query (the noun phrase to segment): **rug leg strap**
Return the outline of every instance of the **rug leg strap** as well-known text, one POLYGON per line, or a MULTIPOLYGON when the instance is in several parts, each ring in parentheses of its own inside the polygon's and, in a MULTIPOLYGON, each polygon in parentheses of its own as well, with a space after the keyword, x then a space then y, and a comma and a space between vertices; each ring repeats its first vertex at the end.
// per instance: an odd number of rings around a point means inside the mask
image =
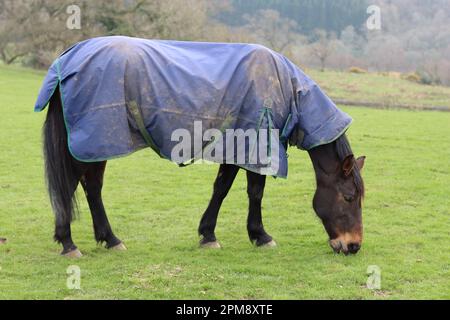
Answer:
POLYGON ((135 101, 131 101, 131 102, 127 104, 132 115, 140 132, 148 146, 154 150, 161 157, 160 151, 157 147, 148 131, 147 130, 144 123, 143 117, 141 113, 140 109, 135 101))

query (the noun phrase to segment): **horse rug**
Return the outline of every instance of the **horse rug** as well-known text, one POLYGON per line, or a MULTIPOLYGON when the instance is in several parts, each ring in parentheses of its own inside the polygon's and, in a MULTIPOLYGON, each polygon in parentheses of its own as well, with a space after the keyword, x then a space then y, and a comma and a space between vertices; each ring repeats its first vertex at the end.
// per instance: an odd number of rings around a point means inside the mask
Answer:
POLYGON ((88 162, 101 161, 127 155, 145 147, 150 147, 162 157, 182 166, 199 161, 236 164, 248 170, 277 177, 287 177, 287 150, 288 144, 307 150, 333 141, 346 131, 352 120, 347 114, 341 111, 306 74, 285 57, 261 45, 150 40, 119 36, 110 36, 90 39, 76 44, 60 55, 49 68, 35 105, 35 112, 43 111, 58 86, 68 137, 68 145, 71 155, 79 161, 88 162))

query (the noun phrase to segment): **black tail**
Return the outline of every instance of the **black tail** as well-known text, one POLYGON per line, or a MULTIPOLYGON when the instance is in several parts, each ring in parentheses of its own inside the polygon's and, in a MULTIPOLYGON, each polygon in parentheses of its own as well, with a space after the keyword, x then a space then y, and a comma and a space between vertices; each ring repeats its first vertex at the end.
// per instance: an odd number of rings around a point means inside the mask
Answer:
POLYGON ((43 130, 44 140, 44 150, 45 166, 47 185, 51 203, 54 211, 57 223, 60 224, 70 223, 74 217, 74 214, 77 209, 77 204, 75 194, 76 187, 79 179, 77 174, 76 165, 76 161, 71 155, 68 148, 67 140, 67 136, 59 90, 57 89, 51 98, 43 130))

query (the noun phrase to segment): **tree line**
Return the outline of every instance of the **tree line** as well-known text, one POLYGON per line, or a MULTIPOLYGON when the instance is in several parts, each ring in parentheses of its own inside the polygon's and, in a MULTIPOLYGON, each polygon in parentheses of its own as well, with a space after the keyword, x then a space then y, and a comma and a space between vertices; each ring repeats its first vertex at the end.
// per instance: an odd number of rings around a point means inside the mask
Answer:
POLYGON ((421 82, 450 85, 450 0, 374 0, 369 2, 381 8, 381 30, 369 30, 366 25, 368 4, 366 0, 147 0, 45 0, 0 0, 0 60, 6 64, 17 63, 36 68, 46 68, 65 49, 74 43, 95 36, 120 34, 155 39, 164 39, 231 42, 254 42, 262 44, 282 53, 302 67, 329 68, 343 70, 356 67, 360 70, 377 71, 395 71, 413 74, 421 82), (68 6, 76 4, 79 8, 81 18, 80 29, 68 29, 67 22, 70 15, 67 10, 68 6))
POLYGON ((349 25, 359 28, 366 20, 366 10, 369 5, 367 0, 280 0, 232 0, 231 5, 233 9, 221 13, 220 19, 231 25, 240 25, 246 22, 243 16, 248 15, 252 15, 261 10, 274 10, 280 13, 280 15, 297 23, 297 31, 314 36, 314 30, 319 29, 338 34, 349 25))

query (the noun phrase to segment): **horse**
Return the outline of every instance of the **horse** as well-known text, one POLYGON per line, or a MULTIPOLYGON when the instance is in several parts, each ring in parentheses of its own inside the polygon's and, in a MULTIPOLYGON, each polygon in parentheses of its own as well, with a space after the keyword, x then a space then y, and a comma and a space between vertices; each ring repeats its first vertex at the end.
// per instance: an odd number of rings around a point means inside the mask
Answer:
MULTIPOLYGON (((259 111, 254 113, 256 98, 250 103, 235 100, 240 96, 233 91, 229 101, 244 104, 250 113, 246 114, 249 122, 273 128, 282 123, 284 136, 279 146, 282 150, 274 155, 283 155, 288 143, 308 151, 315 172, 316 188, 312 205, 329 237, 329 244, 335 253, 356 254, 360 250, 363 238, 362 203, 364 196, 364 185, 361 173, 366 157, 355 158, 346 134, 350 120, 320 91, 319 87, 297 69, 285 58, 262 46, 236 45, 221 44, 221 51, 217 51, 217 45, 156 42, 138 39, 106 37, 98 40, 102 46, 97 53, 92 54, 96 43, 87 41, 65 52, 51 68, 45 81, 40 98, 34 110, 41 111, 48 103, 49 107, 43 129, 43 143, 46 178, 50 199, 55 216, 54 240, 63 246, 61 255, 74 258, 83 256, 71 237, 71 224, 77 210, 75 191, 80 184, 84 190, 93 221, 95 240, 109 249, 126 250, 124 243, 115 235, 109 222, 102 199, 103 180, 112 145, 123 138, 115 125, 121 121, 116 114, 108 118, 110 126, 115 126, 116 138, 106 141, 101 132, 109 125, 97 123, 91 119, 114 104, 103 104, 87 111, 70 113, 75 107, 70 102, 73 97, 87 97, 92 90, 97 97, 105 87, 110 89, 105 96, 109 97, 120 88, 108 88, 110 78, 106 66, 95 68, 102 78, 96 82, 82 72, 80 65, 86 66, 91 56, 100 57, 102 64, 105 60, 113 61, 114 70, 120 67, 120 62, 126 59, 124 80, 118 76, 121 88, 134 77, 139 81, 133 82, 132 93, 142 95, 142 91, 155 84, 145 80, 143 75, 136 70, 146 68, 137 63, 145 55, 136 53, 144 46, 154 54, 156 46, 163 46, 157 59, 164 59, 170 45, 170 59, 185 59, 187 48, 201 49, 202 60, 209 59, 220 69, 220 59, 207 51, 215 49, 214 53, 228 51, 225 64, 230 65, 241 51, 246 51, 236 64, 221 94, 227 94, 229 90, 236 90, 249 83, 245 96, 246 102, 252 91, 259 97, 265 84, 269 83, 268 95, 272 97, 273 105, 266 106, 266 98, 259 122, 255 118, 259 111), (94 152, 100 149, 107 153, 91 158, 83 158, 84 149, 95 138, 103 144, 93 147, 94 152), (81 56, 84 63, 76 63, 76 72, 63 73, 65 67, 81 56), (82 126, 81 119, 87 119, 90 125, 81 134, 75 130, 82 126), (282 105, 290 100, 289 115, 282 112, 276 104, 282 105), (77 146, 74 141, 74 134, 89 137, 77 146), (324 114, 328 116, 327 121, 312 121, 324 114), (183 57, 179 58, 175 53, 183 46, 183 57), (321 134, 315 139, 310 139, 318 130, 321 134), (74 114, 78 117, 75 124, 71 123, 74 114), (238 71, 244 73, 244 77, 237 77, 238 71), (93 135, 86 134, 86 130, 92 130, 93 135), (340 119, 339 127, 332 127, 340 119), (289 99, 278 99, 278 94, 289 99), (255 64, 258 72, 251 71, 255 64), (83 57, 83 45, 87 48, 83 57), (308 129, 313 123, 315 130, 308 129), (69 86, 75 83, 78 89, 69 86), (315 114, 309 117, 308 112, 315 114), (261 120, 267 116, 267 121, 261 120)), ((246 171, 247 181, 248 210, 247 227, 249 240, 258 247, 273 247, 277 245, 272 236, 264 230, 261 207, 267 176, 277 176, 277 173, 270 173, 245 165, 225 162, 220 164, 217 176, 214 182, 212 196, 199 224, 200 248, 221 248, 214 231, 221 206, 229 191, 237 174, 241 169, 246 171)), ((127 110, 124 121, 134 135, 132 141, 137 139, 164 156, 164 140, 159 138, 157 129, 142 120, 143 106, 135 113, 132 109, 135 100, 144 105, 143 99, 127 99, 117 110, 127 110)), ((180 60, 175 63, 158 64, 158 70, 151 73, 149 81, 162 74, 156 85, 170 77, 168 69, 177 76, 177 84, 185 68, 179 69, 180 60)), ((210 90, 205 76, 200 80, 190 74, 184 75, 187 85, 203 86, 202 91, 210 90)), ((168 90, 155 90, 151 107, 158 103, 159 91, 167 94, 168 90)), ((226 76, 224 71, 217 73, 217 78, 223 81, 226 76)), ((189 94, 190 88, 177 93, 177 97, 189 94)), ((113 155, 129 154, 131 150, 126 150, 113 155)), ((229 126, 229 111, 225 111, 226 117, 229 126)), ((207 71, 215 72, 208 63, 207 71)), ((205 109, 196 108, 198 112, 206 113, 205 109)), ((196 95, 196 102, 203 103, 200 98, 196 95)), ((201 63, 191 59, 190 64, 201 63)), ((172 121, 176 121, 172 112, 170 116, 172 121)), ((139 142, 134 149, 141 149, 139 142)), ((150 59, 147 53, 145 63, 150 59)), ((210 118, 212 108, 208 108, 210 118)), ((198 70, 198 65, 191 68, 198 70)))

